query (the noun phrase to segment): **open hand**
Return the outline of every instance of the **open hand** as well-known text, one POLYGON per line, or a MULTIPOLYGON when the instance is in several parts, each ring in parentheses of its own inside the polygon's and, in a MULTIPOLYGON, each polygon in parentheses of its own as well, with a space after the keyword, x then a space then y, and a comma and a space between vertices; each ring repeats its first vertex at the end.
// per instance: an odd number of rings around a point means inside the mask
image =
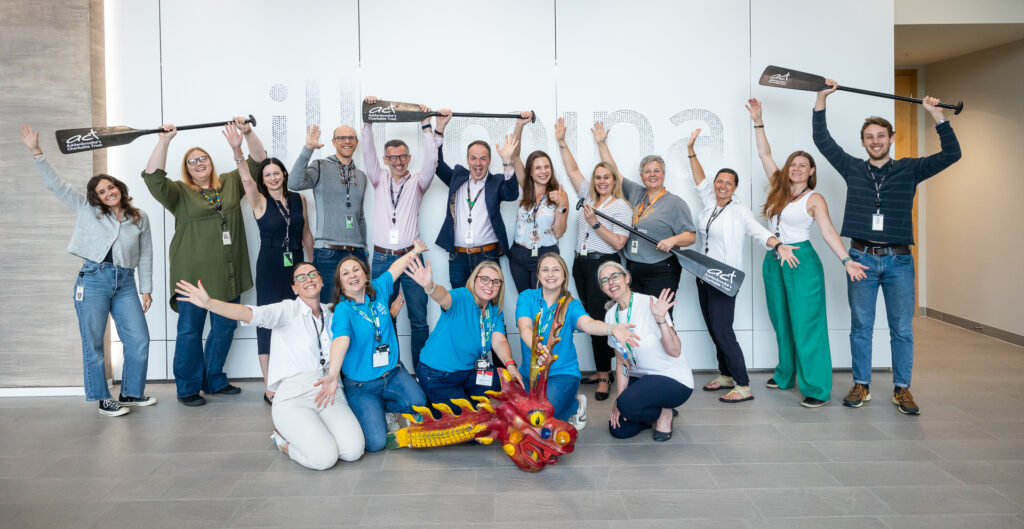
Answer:
POLYGON ((554 129, 556 142, 561 142, 565 140, 566 131, 566 127, 564 118, 560 117, 556 120, 556 122, 554 129))
POLYGON ((405 272, 405 274, 412 278, 416 283, 425 288, 433 281, 432 269, 429 261, 421 261, 419 257, 416 257, 411 260, 405 272))
POLYGON ((503 144, 502 143, 496 144, 496 150, 504 163, 510 163, 515 151, 519 144, 518 140, 512 135, 507 135, 503 144))
POLYGON ((597 121, 591 130, 593 134, 594 138, 597 143, 602 143, 606 141, 609 131, 605 127, 604 123, 600 121, 597 121))
POLYGON ((631 330, 637 326, 635 324, 627 323, 620 323, 612 326, 611 331, 612 335, 622 344, 627 344, 631 347, 636 348, 640 346, 640 336, 631 330))
POLYGON ((752 120, 755 125, 762 125, 762 107, 760 101, 755 98, 750 98, 745 106, 749 113, 752 120))
POLYGON ((787 264, 791 268, 795 269, 800 262, 798 258, 795 258, 794 251, 797 247, 790 245, 783 244, 778 247, 778 254, 781 260, 787 264))
POLYGON ((687 146, 689 150, 693 149, 697 138, 701 132, 701 128, 698 128, 692 131, 688 140, 687 146))
POLYGON ((42 152, 39 146, 39 132, 35 132, 29 124, 24 124, 21 131, 20 136, 26 147, 34 154, 41 154, 42 152))
POLYGON ((197 285, 193 285, 185 280, 179 280, 175 286, 175 291, 178 295, 179 302, 185 302, 190 303, 200 308, 206 309, 211 299, 209 295, 202 284, 202 280, 199 280, 197 285))
POLYGON ((317 408, 325 408, 330 405, 334 405, 335 401, 335 396, 338 386, 338 376, 329 374, 313 384, 316 386, 320 386, 320 390, 315 397, 314 401, 317 408))
POLYGON ((319 125, 306 126, 306 135, 305 146, 311 150, 315 150, 323 147, 323 144, 319 142, 319 140, 321 133, 319 125))
POLYGON ((676 293, 667 288, 662 290, 658 298, 656 299, 652 298, 650 301, 650 309, 656 320, 660 321, 664 320, 669 309, 676 304, 677 300, 674 299, 676 293))
POLYGON ((232 149, 240 149, 243 138, 243 134, 239 129, 235 123, 227 123, 222 131, 222 132, 232 149))
POLYGON ((845 266, 847 273, 852 281, 858 281, 866 278, 865 270, 870 268, 854 260, 849 260, 845 266))

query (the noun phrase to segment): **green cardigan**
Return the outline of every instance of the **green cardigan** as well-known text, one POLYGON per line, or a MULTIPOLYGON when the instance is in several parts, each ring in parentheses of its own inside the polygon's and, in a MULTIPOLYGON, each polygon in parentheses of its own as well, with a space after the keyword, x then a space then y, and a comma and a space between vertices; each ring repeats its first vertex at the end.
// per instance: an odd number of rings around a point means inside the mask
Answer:
MULTIPOLYGON (((196 284, 200 279, 212 299, 232 300, 253 286, 241 205, 244 195, 238 169, 220 175, 222 211, 231 240, 230 246, 222 244, 222 218, 201 193, 195 191, 183 182, 169 179, 165 170, 159 169, 153 173, 142 172, 142 176, 151 193, 175 218, 175 231, 170 246, 170 307, 178 312, 176 296, 174 292, 176 281, 183 280, 196 284)), ((247 161, 251 174, 256 174, 257 164, 250 156, 247 161)))

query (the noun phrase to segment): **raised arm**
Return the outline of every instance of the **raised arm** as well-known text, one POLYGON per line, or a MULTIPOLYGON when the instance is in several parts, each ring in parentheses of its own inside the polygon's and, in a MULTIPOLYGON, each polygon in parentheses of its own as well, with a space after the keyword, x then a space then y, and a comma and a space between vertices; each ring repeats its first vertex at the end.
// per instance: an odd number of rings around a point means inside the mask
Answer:
POLYGON ((441 115, 436 117, 435 122, 435 136, 439 137, 436 143, 438 164, 437 162, 436 174, 446 186, 449 186, 453 175, 453 170, 443 159, 443 139, 444 131, 451 118, 451 114, 450 109, 446 115, 443 109, 441 115))
POLYGON ((581 172, 575 159, 565 139, 566 129, 564 118, 559 117, 555 126, 555 136, 565 171, 573 185, 573 190, 579 192, 585 180, 583 173, 581 172))
POLYGON ((21 136, 22 141, 32 154, 38 171, 43 178, 45 187, 49 190, 63 203, 72 210, 87 206, 88 202, 85 195, 75 190, 65 181, 59 177, 39 146, 39 132, 34 131, 28 124, 22 126, 21 136))
POLYGON ((516 140, 514 151, 511 156, 513 165, 518 182, 521 187, 525 178, 525 168, 521 156, 521 146, 523 130, 526 124, 530 123, 533 118, 533 113, 530 111, 524 111, 520 113, 520 118, 517 119, 511 136, 516 140))
POLYGON ((290 172, 288 183, 289 190, 296 191, 310 189, 317 183, 319 174, 319 163, 315 167, 309 165, 309 161, 312 155, 313 150, 321 148, 324 145, 319 142, 321 132, 318 125, 306 126, 306 141, 290 172))
MULTIPOLYGON (((370 182, 371 186, 375 186, 384 178, 388 177, 387 171, 382 170, 376 149, 375 140, 373 132, 372 123, 364 121, 362 134, 364 170, 370 182)), ((379 100, 374 96, 367 96, 364 100, 365 103, 374 104, 379 100)))
POLYGON ((752 119, 759 158, 762 164, 763 169, 769 178, 778 171, 777 165, 772 157, 771 149, 766 136, 762 115, 762 109, 761 104, 755 97, 748 100, 746 107, 752 119))
POLYGON ((422 261, 418 258, 415 258, 410 261, 405 273, 420 285, 433 300, 438 303, 443 310, 447 311, 451 307, 452 299, 450 292, 442 286, 435 283, 433 276, 431 265, 429 261, 422 261))
POLYGON ((692 131, 687 145, 688 159, 694 181, 697 186, 700 186, 704 181, 706 177, 704 170, 698 159, 694 149, 695 141, 701 132, 701 128, 698 128, 692 131))
POLYGON ((576 329, 592 336, 614 336, 620 343, 627 344, 633 347, 639 347, 640 343, 640 337, 631 330, 637 326, 635 324, 625 323, 610 324, 603 321, 593 319, 588 315, 583 315, 577 319, 576 329))
POLYGON ((857 281, 866 277, 865 271, 867 267, 851 259, 842 242, 830 218, 826 201, 820 194, 815 193, 808 200, 808 209, 818 225, 824 240, 844 265, 851 280, 857 281))
POLYGON ((598 121, 594 123, 593 129, 591 129, 598 147, 601 161, 608 163, 614 167, 616 171, 621 174, 608 147, 606 142, 609 131, 605 127, 603 122, 598 121))
POLYGON ((681 343, 678 335, 673 327, 668 311, 672 306, 676 304, 675 296, 675 292, 668 289, 663 289, 658 298, 651 297, 650 304, 650 309, 661 334, 661 344, 667 354, 673 357, 679 357, 681 353, 681 343))
POLYGON ((513 152, 518 148, 519 142, 513 135, 507 135, 504 144, 496 144, 496 151, 502 159, 504 171, 504 180, 500 183, 498 191, 499 200, 504 201, 513 201, 519 198, 521 185, 516 181, 511 178, 514 171, 513 152))
POLYGON ((158 133, 158 141, 148 161, 145 171, 147 173, 153 173, 160 169, 166 171, 166 163, 169 144, 171 140, 176 134, 176 127, 171 124, 165 124, 162 128, 167 132, 158 133))
POLYGON ((233 156, 237 166, 240 178, 245 194, 246 199, 252 209, 256 219, 261 218, 265 212, 267 203, 266 198, 258 191, 257 186, 250 172, 248 164, 245 160, 241 147, 243 134, 236 124, 230 123, 224 126, 222 132, 232 150, 233 156))
POLYGON ((224 317, 230 319, 247 323, 251 322, 253 318, 253 310, 244 305, 226 302, 210 298, 200 279, 196 286, 182 279, 175 284, 175 292, 179 295, 178 300, 186 302, 224 317))
POLYGON ((171 124, 166 124, 162 127, 166 132, 158 133, 158 139, 143 175, 144 180, 153 197, 166 208, 173 211, 179 199, 179 189, 167 178, 165 169, 169 143, 176 134, 176 127, 171 124))
POLYGON ((949 122, 945 120, 942 108, 937 106, 941 101, 936 98, 925 96, 922 105, 936 123, 936 129, 940 138, 941 152, 917 159, 918 167, 917 181, 920 182, 937 174, 960 159, 962 155, 958 141, 949 122))
POLYGON ((391 275, 393 280, 397 280, 415 258, 420 254, 428 250, 425 244, 422 240, 416 240, 412 251, 408 252, 395 261, 389 268, 388 271, 391 275))
MULTIPOLYGON (((424 192, 430 187, 438 165, 437 150, 438 138, 434 132, 430 124, 430 116, 421 121, 422 141, 423 145, 421 166, 417 176, 419 188, 424 192)), ((448 109, 442 109, 437 111, 443 115, 450 115, 451 111, 448 109)), ((421 109, 429 112, 429 108, 421 105, 421 109)))
POLYGON ((812 116, 812 138, 816 147, 841 176, 845 179, 852 164, 858 163, 857 159, 845 152, 835 141, 828 130, 825 109, 825 101, 827 97, 838 89, 838 85, 833 79, 826 79, 826 83, 830 88, 818 92, 816 102, 812 116))
POLYGON ((233 118, 234 123, 243 134, 251 157, 258 164, 268 157, 262 142, 252 128, 250 124, 246 122, 246 118, 242 117, 233 118))

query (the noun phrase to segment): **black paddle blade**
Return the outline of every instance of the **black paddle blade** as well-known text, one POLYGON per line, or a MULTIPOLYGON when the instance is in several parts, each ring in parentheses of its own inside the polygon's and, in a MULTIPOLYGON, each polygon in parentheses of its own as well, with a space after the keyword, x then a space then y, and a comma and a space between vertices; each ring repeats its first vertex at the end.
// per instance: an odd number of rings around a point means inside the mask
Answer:
POLYGON ((65 154, 94 150, 126 144, 151 131, 138 130, 125 126, 116 126, 114 127, 102 127, 71 129, 59 130, 55 132, 56 140, 60 151, 65 154))
POLYGON ((762 74, 759 81, 760 85, 816 92, 827 88, 824 77, 817 75, 776 66, 768 65, 762 74))
POLYGON ((745 276, 744 272, 729 266, 694 250, 687 249, 679 251, 683 257, 680 261, 682 268, 716 289, 731 297, 735 297, 741 286, 745 276))
POLYGON ((438 112, 427 112, 421 111, 418 104, 387 101, 378 101, 377 103, 371 104, 364 101, 362 108, 363 119, 364 123, 386 122, 398 123, 399 122, 418 122, 428 117, 438 115, 438 112))

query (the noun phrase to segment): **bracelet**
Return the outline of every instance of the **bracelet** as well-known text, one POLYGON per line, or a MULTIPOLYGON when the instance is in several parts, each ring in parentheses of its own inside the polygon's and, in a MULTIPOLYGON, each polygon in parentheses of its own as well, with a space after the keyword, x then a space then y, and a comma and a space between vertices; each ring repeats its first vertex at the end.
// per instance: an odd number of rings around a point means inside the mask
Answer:
POLYGON ((781 246, 783 244, 780 240, 773 248, 773 251, 777 252, 780 245, 781 246))
POLYGON ((509 366, 516 366, 518 365, 515 361, 510 359, 509 361, 505 362, 506 367, 509 366))
POLYGON ((845 265, 846 264, 853 259, 851 258, 853 257, 848 256, 841 260, 841 264, 845 265))
POLYGON ((689 156, 688 154, 688 158, 694 158, 698 155, 694 154, 690 154, 689 156))
POLYGON ((656 324, 660 325, 668 323, 667 322, 667 320, 662 320, 664 321, 656 321, 656 324))
POLYGON ((422 131, 423 130, 426 130, 432 127, 430 123, 421 126, 422 131))
POLYGON ((507 163, 503 162, 503 166, 506 167, 512 167, 513 165, 512 161, 507 163))
POLYGON ((244 157, 240 157, 238 158, 234 158, 234 161, 237 163, 241 163, 244 161, 244 157))
POLYGON ((439 130, 434 130, 434 134, 439 136, 443 137, 444 135, 443 131, 439 130))
POLYGON ((601 227, 603 225, 599 222, 597 222, 592 226, 591 226, 595 231, 601 227))
POLYGON ((559 210, 559 214, 566 214, 568 210, 567 207, 564 207, 559 210))
POLYGON ((32 153, 33 159, 37 159, 45 154, 42 152, 38 152, 40 153, 32 153))
POLYGON ((763 123, 762 125, 754 125, 753 128, 758 129, 758 128, 763 129, 764 127, 763 123))
POLYGON ((566 145, 559 145, 559 148, 562 149, 566 149, 569 147, 566 145))

